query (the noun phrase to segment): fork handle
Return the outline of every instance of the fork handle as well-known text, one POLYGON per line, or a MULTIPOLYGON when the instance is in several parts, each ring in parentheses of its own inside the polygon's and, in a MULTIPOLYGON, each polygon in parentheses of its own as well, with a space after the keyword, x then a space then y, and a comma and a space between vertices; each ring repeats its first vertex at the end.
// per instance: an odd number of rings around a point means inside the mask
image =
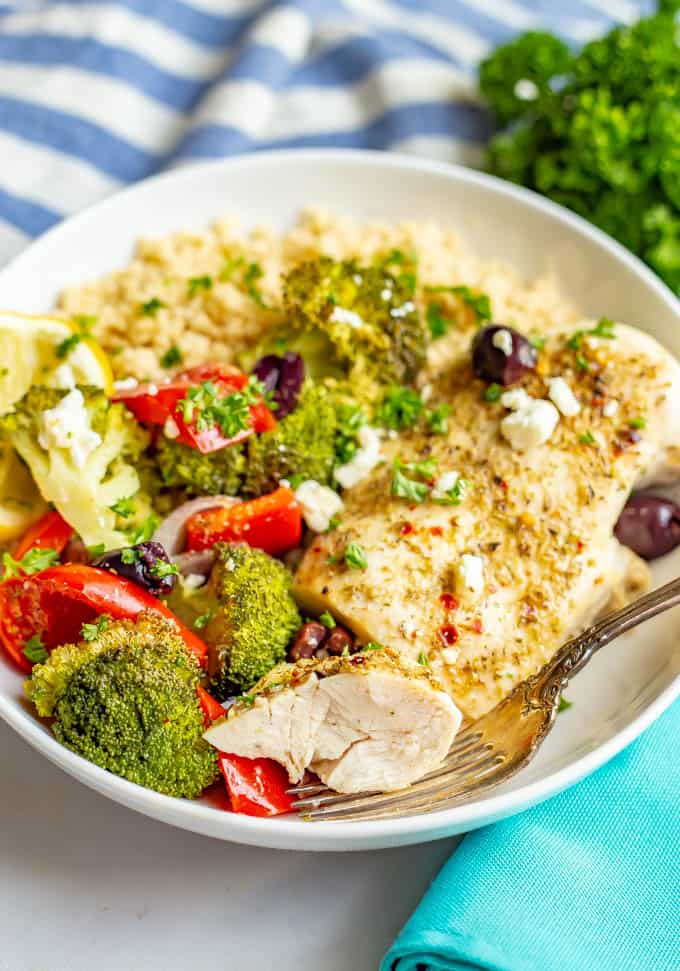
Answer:
POLYGON ((556 654, 546 667, 541 678, 546 689, 561 692, 571 677, 585 666, 594 654, 617 637, 647 620, 680 604, 680 576, 613 613, 607 615, 566 643, 556 654))

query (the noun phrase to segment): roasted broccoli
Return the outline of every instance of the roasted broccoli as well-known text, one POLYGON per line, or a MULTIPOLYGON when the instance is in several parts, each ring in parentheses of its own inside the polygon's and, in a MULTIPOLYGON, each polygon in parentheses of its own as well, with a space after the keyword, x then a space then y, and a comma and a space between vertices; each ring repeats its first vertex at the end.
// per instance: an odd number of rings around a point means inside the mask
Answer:
POLYGON ((262 551, 243 544, 220 544, 215 547, 217 558, 207 584, 195 591, 177 589, 168 603, 186 623, 193 623, 209 646, 208 672, 211 678, 211 691, 220 699, 246 691, 278 663, 284 660, 289 642, 303 622, 290 592, 292 578, 285 566, 262 551))
POLYGON ((171 623, 151 612, 140 614, 136 621, 98 621, 93 639, 56 648, 45 663, 36 665, 24 688, 42 717, 54 716, 53 731, 60 743, 105 769, 142 786, 173 796, 195 798, 217 777, 217 754, 202 738, 204 723, 196 692, 202 670, 171 623))
POLYGON ((206 454, 160 435, 155 458, 165 486, 184 489, 188 495, 237 495, 246 464, 244 448, 240 442, 206 454))
POLYGON ((511 126, 495 136, 489 147, 489 167, 494 174, 527 185, 578 212, 623 243, 649 263, 674 291, 680 295, 680 62, 675 15, 679 0, 667 0, 659 4, 659 13, 629 26, 619 26, 572 55, 558 39, 542 33, 528 33, 497 49, 480 67, 480 87, 500 122, 511 126))
POLYGON ((16 405, 12 412, 0 418, 0 429, 26 463, 44 498, 51 502, 80 535, 87 546, 104 543, 107 548, 126 545, 128 538, 125 531, 140 522, 150 511, 149 498, 140 489, 140 479, 136 467, 150 438, 122 404, 111 404, 101 389, 84 386, 68 391, 35 385, 16 405))
POLYGON ((246 444, 246 471, 242 486, 243 495, 258 496, 276 488, 281 479, 286 479, 294 484, 300 480, 313 479, 321 483, 329 483, 336 458, 336 440, 339 430, 338 411, 342 397, 324 384, 310 382, 303 389, 295 409, 271 431, 250 438, 246 444))
POLYGON ((365 267, 353 261, 336 262, 326 256, 296 266, 284 279, 284 308, 287 322, 274 338, 302 355, 313 377, 328 376, 346 378, 359 400, 373 401, 379 396, 381 387, 390 383, 411 383, 424 364, 427 340, 425 327, 413 302, 413 282, 409 274, 394 275, 384 264, 365 267))

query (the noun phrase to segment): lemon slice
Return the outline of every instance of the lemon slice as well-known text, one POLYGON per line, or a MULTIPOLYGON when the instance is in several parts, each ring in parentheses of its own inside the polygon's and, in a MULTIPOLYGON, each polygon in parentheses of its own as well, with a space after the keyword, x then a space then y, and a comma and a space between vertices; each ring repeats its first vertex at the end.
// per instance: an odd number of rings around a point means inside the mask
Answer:
POLYGON ((7 443, 0 443, 0 544, 5 545, 22 535, 34 521, 46 512, 48 508, 29 472, 12 447, 7 443))
POLYGON ((83 333, 82 329, 73 322, 52 317, 27 315, 13 312, 0 312, 0 346, 2 357, 0 364, 0 415, 6 414, 21 397, 35 384, 70 388, 76 384, 87 384, 102 388, 110 395, 113 389, 113 376, 106 354, 95 340, 83 333))

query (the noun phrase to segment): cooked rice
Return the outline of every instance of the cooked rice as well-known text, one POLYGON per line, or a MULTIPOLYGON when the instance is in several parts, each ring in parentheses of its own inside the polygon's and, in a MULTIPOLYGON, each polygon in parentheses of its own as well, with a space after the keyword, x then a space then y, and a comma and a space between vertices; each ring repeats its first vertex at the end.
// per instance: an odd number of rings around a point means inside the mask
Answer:
POLYGON ((377 223, 361 224, 331 212, 312 210, 304 212, 294 230, 282 236, 262 227, 243 235, 234 219, 224 218, 204 233, 179 232, 162 239, 141 239, 131 265, 94 282, 67 289, 60 297, 59 311, 70 316, 84 315, 97 317, 93 332, 111 356, 116 377, 159 378, 169 373, 160 366, 161 355, 176 345, 181 351, 183 367, 214 361, 232 361, 257 342, 267 330, 280 319, 281 275, 296 263, 322 253, 338 259, 354 257, 363 262, 395 249, 418 254, 418 291, 416 299, 423 306, 422 288, 427 285, 463 284, 490 295, 495 320, 513 324, 523 331, 549 331, 579 319, 561 296, 554 279, 546 275, 527 283, 511 266, 498 262, 483 262, 474 257, 455 231, 432 222, 377 223), (262 277, 253 281, 266 307, 260 306, 248 287, 247 268, 251 263, 261 267, 262 277), (213 282, 209 289, 198 287, 191 297, 189 280, 208 276, 213 282), (155 298, 164 304, 154 315, 144 315, 142 305, 155 298), (241 257, 242 262, 226 280, 225 268, 241 257))

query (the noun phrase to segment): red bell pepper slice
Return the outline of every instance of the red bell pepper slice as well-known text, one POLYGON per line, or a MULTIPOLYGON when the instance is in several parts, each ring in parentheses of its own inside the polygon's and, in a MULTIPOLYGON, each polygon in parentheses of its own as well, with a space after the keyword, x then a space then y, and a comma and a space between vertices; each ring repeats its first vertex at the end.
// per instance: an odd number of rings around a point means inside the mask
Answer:
POLYGON ((280 555, 298 546, 302 535, 302 511, 294 494, 289 488, 281 487, 270 494, 226 507, 222 506, 201 511, 189 518, 186 525, 188 551, 208 550, 218 541, 245 542, 251 546, 262 549, 271 555, 280 555))
POLYGON ((219 765, 224 778, 233 812, 260 817, 267 817, 289 813, 294 808, 294 799, 287 792, 290 786, 287 774, 282 766, 270 759, 265 758, 249 759, 229 754, 219 753, 219 765))
POLYGON ((151 610, 175 622, 187 647, 203 664, 207 653, 207 645, 156 598, 133 582, 102 569, 82 564, 67 564, 48 568, 31 576, 11 578, 0 584, 0 643, 9 657, 24 671, 30 672, 32 665, 22 652, 27 641, 37 634, 48 652, 61 644, 80 641, 82 624, 93 622, 104 613, 115 619, 127 618, 134 620, 142 610, 151 610))
POLYGON ((57 511, 50 511, 45 514, 32 525, 18 542, 12 552, 12 557, 16 560, 21 560, 31 550, 36 548, 45 549, 53 549, 57 554, 61 554, 75 534, 74 530, 62 517, 57 511))
POLYGON ((247 375, 227 365, 202 365, 179 374, 169 383, 160 385, 142 384, 132 389, 122 390, 116 393, 114 400, 124 403, 141 423, 162 427, 171 418, 177 429, 176 441, 205 453, 209 453, 243 440, 253 434, 271 430, 276 426, 275 418, 262 399, 249 406, 250 426, 232 437, 225 436, 217 425, 199 431, 195 417, 185 421, 181 407, 190 389, 199 387, 209 381, 214 387, 219 398, 224 398, 245 388, 249 380, 247 375))
MULTIPOLYGON (((290 785, 286 771, 273 760, 264 758, 250 759, 219 752, 219 764, 225 783, 232 811, 243 814, 262 817, 284 814, 292 811, 294 800, 286 793, 290 785)), ((199 701, 204 715, 206 726, 225 715, 225 710, 209 693, 199 686, 197 690, 199 701)))

